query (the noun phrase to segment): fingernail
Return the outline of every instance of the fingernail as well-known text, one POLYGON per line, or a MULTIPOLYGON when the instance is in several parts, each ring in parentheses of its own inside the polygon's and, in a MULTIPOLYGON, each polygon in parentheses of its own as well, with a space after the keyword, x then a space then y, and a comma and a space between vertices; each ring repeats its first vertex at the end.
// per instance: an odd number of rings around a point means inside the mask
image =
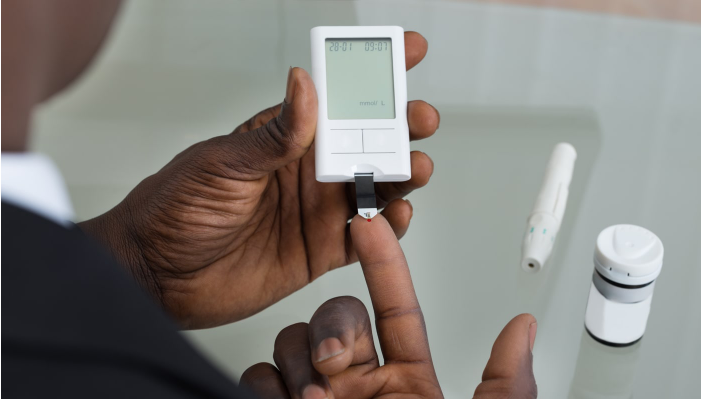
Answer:
POLYGON ((284 101, 286 104, 290 104, 295 94, 296 83, 292 76, 293 67, 291 66, 289 69, 287 80, 286 97, 285 95, 284 101))
POLYGON ((314 384, 310 384, 303 389, 302 396, 305 399, 323 399, 327 398, 326 393, 323 388, 319 386, 314 384))
POLYGON ((411 211, 415 211, 414 210, 412 203, 411 204, 410 200, 406 199, 405 200, 411 208, 411 211))
POLYGON ((318 346, 316 350, 316 362, 321 362, 341 354, 345 351, 345 348, 341 341, 337 338, 333 337, 324 339, 318 346))
POLYGON ((530 350, 532 351, 533 349, 537 331, 537 323, 535 322, 529 326, 529 336, 530 350))

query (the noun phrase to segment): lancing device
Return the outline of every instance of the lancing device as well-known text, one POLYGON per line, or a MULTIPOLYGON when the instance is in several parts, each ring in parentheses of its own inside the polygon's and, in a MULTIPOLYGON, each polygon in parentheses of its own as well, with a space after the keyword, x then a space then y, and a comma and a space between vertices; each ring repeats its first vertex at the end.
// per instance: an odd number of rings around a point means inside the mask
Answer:
POLYGON ((318 99, 318 120, 315 139, 316 179, 320 182, 356 182, 358 215, 370 219, 377 214, 374 182, 407 181, 411 178, 405 59, 404 30, 396 26, 322 26, 311 29, 312 77, 316 87, 318 99))
POLYGON ((567 203, 569 185, 572 178, 574 165, 577 155, 573 145, 566 143, 560 143, 555 146, 548 164, 539 194, 528 220, 522 247, 522 256, 521 267, 527 272, 536 272, 540 270, 550 257, 560 227, 567 203))

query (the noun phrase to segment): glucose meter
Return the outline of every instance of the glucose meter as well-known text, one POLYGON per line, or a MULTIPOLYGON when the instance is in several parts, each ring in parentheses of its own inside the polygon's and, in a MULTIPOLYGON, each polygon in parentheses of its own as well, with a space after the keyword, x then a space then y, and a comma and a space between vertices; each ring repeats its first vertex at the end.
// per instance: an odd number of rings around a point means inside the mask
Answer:
POLYGON ((401 27, 387 26, 338 26, 334 27, 315 27, 311 31, 312 76, 318 94, 318 118, 315 142, 316 179, 321 182, 347 182, 356 181, 359 214, 370 219, 376 214, 376 208, 373 182, 407 181, 411 176, 409 134, 407 119, 407 100, 404 31, 401 27))

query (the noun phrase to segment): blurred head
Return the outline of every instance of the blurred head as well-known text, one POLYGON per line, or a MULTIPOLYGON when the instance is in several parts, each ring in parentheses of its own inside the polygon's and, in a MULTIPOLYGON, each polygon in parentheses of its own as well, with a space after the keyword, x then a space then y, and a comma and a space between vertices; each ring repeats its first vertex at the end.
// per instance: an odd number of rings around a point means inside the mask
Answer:
POLYGON ((27 122, 33 106, 66 87, 81 74, 97 52, 108 31, 119 4, 119 0, 4 0, 2 6, 2 151, 22 151, 26 145, 27 122))

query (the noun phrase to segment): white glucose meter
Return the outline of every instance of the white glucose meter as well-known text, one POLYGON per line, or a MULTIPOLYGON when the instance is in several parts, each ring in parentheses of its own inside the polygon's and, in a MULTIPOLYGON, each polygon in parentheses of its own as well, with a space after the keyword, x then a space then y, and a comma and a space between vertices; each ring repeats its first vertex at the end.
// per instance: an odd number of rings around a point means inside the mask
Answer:
POLYGON ((316 179, 321 182, 357 182, 357 204, 360 215, 371 219, 376 213, 376 206, 373 182, 407 181, 411 176, 409 134, 407 119, 407 97, 404 34, 402 27, 390 26, 337 26, 333 27, 315 27, 311 31, 312 76, 318 94, 318 118, 315 142, 316 179))

